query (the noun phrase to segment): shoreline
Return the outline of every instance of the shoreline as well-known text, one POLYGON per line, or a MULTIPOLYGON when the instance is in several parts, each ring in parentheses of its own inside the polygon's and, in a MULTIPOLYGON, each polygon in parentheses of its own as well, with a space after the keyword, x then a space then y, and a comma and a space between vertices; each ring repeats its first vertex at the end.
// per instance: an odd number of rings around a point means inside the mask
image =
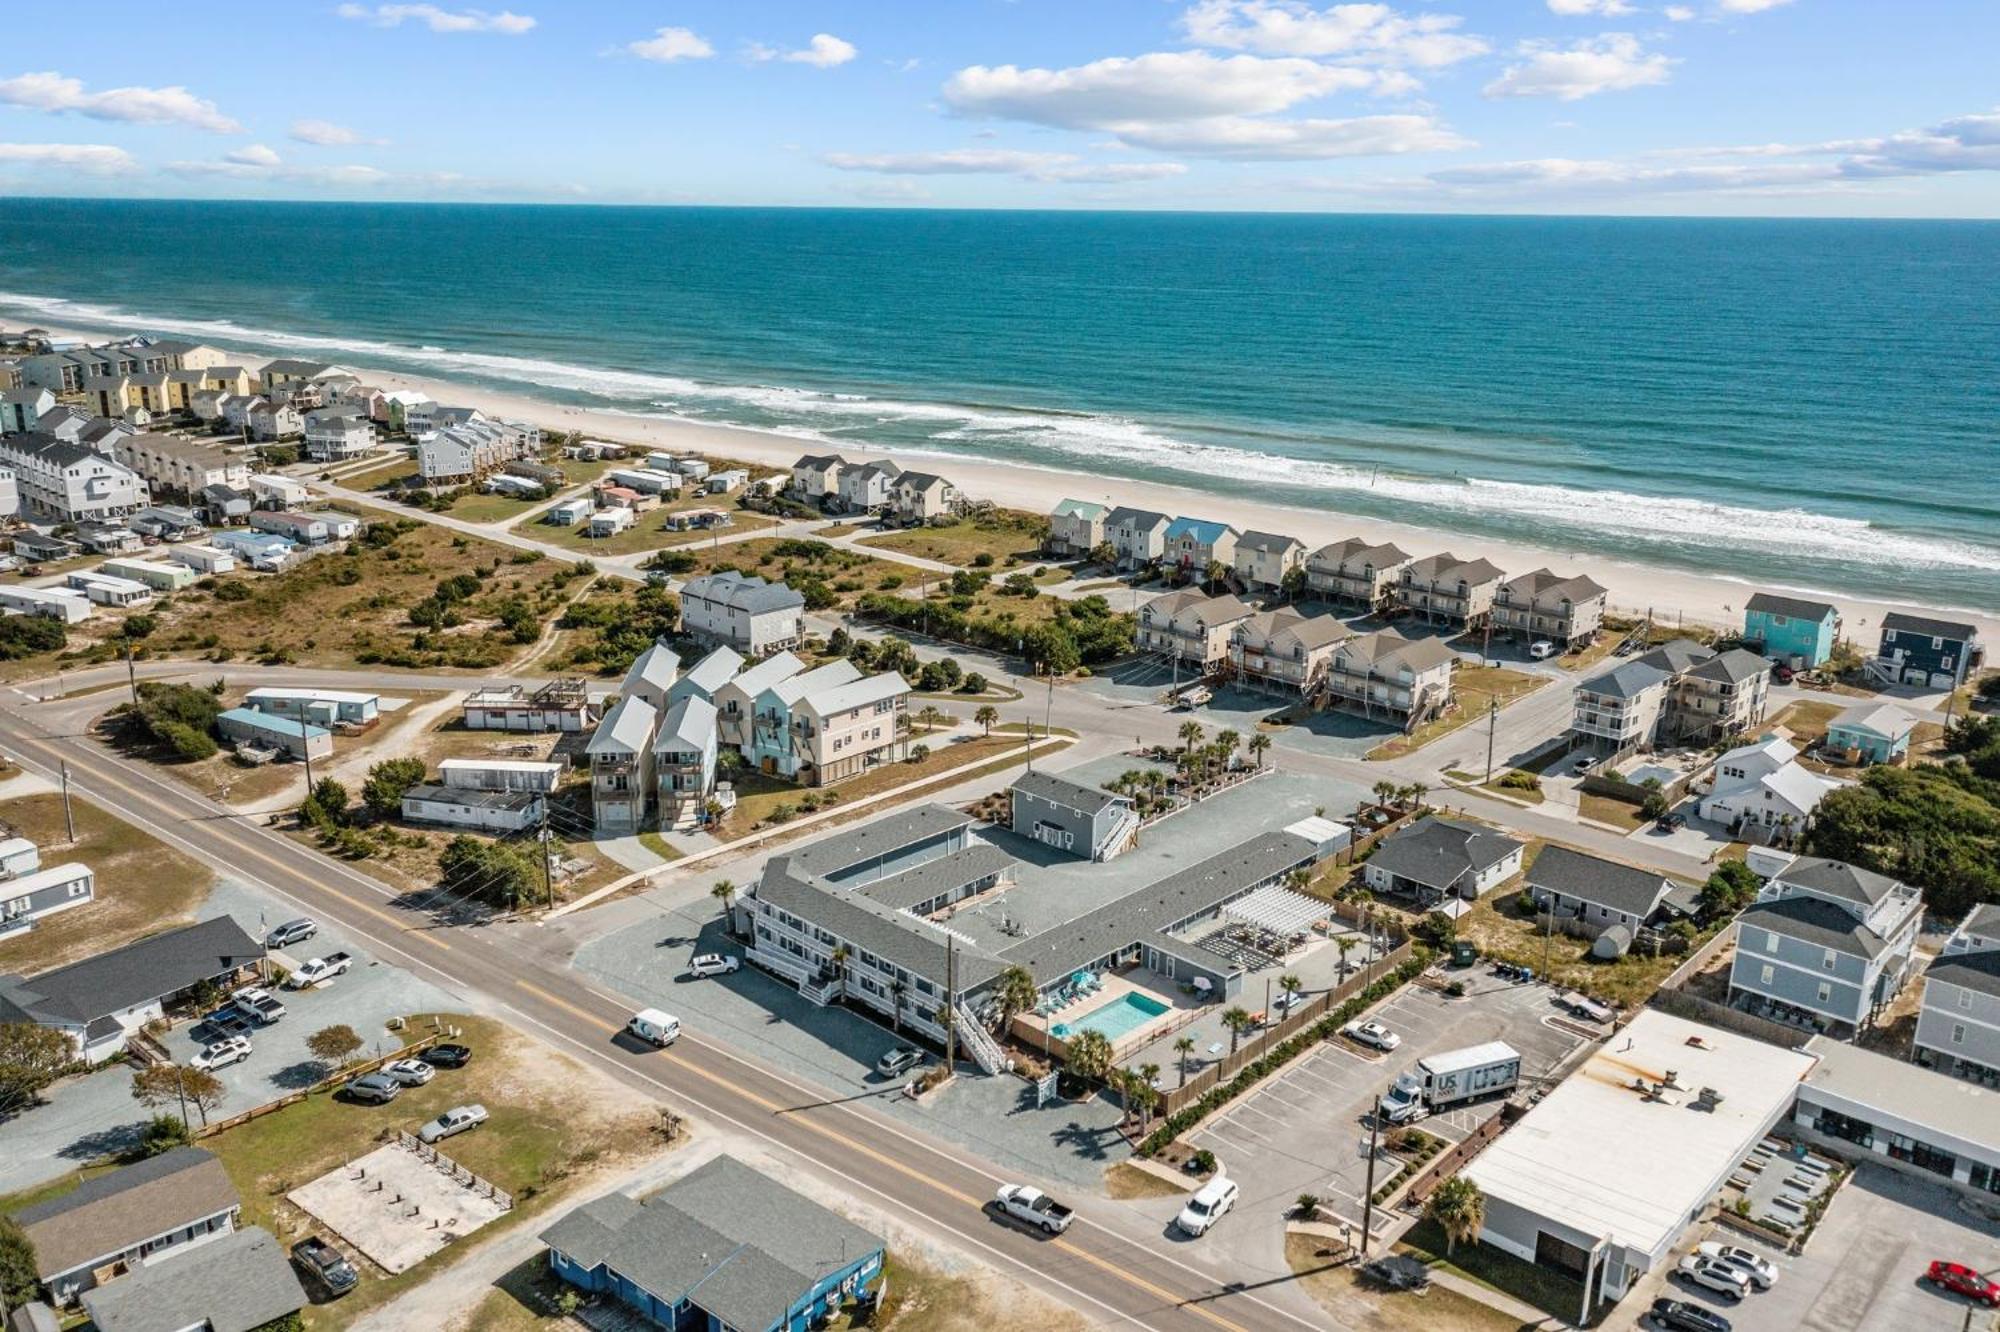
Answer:
MULTIPOLYGON (((1588 574, 1609 590, 1608 610, 1620 615, 1740 631, 1743 602, 1756 590, 1828 601, 1840 610, 1843 636, 1871 648, 1885 612, 1900 610, 1971 621, 1989 642, 2000 640, 2000 618, 1969 609, 1877 600, 1775 582, 1755 584, 1726 575, 1695 574, 1594 555, 1466 536, 1415 523, 1401 523, 1264 501, 1214 496, 1180 485, 1056 471, 1025 464, 970 461, 958 455, 921 450, 845 449, 837 440, 815 441, 761 429, 563 405, 522 394, 339 361, 377 387, 418 389, 443 404, 472 406, 493 415, 663 450, 699 452, 784 471, 804 452, 840 452, 854 456, 922 460, 951 477, 967 495, 1044 516, 1060 499, 1073 498, 1218 519, 1239 528, 1289 533, 1313 547, 1352 537, 1395 543, 1416 558, 1448 550, 1465 559, 1485 557, 1514 577, 1545 566, 1561 574, 1588 574)), ((125 333, 51 328, 56 335, 108 341, 125 333)), ((231 362, 259 368, 272 357, 245 354, 231 362)))

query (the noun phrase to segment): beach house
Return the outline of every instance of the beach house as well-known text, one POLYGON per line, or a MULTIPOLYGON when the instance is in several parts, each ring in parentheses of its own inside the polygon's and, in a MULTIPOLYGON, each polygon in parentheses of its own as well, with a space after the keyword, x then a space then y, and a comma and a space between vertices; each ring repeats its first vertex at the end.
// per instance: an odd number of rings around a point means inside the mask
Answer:
POLYGON ((1233 571, 1238 581, 1250 592, 1275 592, 1284 589, 1291 574, 1303 568, 1308 548, 1297 539, 1288 535, 1248 530, 1236 540, 1233 561, 1233 571))
POLYGON ((1322 674, 1317 697, 1325 704, 1411 730, 1438 714, 1450 703, 1456 653, 1438 637, 1411 639, 1387 628, 1373 633, 1346 637, 1335 643, 1322 674))
POLYGON ((1868 668, 1882 682, 1934 689, 1955 688, 1964 683, 1982 662, 1984 653, 1975 625, 1895 611, 1883 616, 1877 653, 1868 668))
POLYGON ((1766 656, 1795 670, 1814 670, 1827 661, 1837 641, 1842 620, 1836 607, 1829 603, 1758 591, 1745 602, 1743 638, 1766 656))
POLYGON ((1797 750, 1785 740, 1773 737, 1728 751, 1716 762, 1711 787, 1696 807, 1700 817, 1729 829, 1741 839, 1791 841, 1804 833, 1821 800, 1842 784, 1814 773, 1796 762, 1797 750))
POLYGON ((1924 986, 1911 1057, 1918 1064, 1994 1088, 2000 1088, 2000 904, 1984 903, 1972 907, 1924 972, 1924 986))
POLYGON ((1916 719, 1903 709, 1887 703, 1862 703, 1846 709, 1830 722, 1821 748, 1822 756, 1857 765, 1895 763, 1907 757, 1916 719))
POLYGON ((891 759, 906 748, 905 717, 910 686, 899 673, 891 671, 806 692, 792 708, 801 756, 796 776, 808 785, 831 785, 891 759))
POLYGON ((698 826, 715 787, 718 752, 718 713, 713 703, 698 697, 686 697, 672 706, 661 721, 652 751, 660 825, 669 830, 687 830, 698 826))
POLYGON ((1694 640, 1675 639, 1585 680, 1577 689, 1570 733, 1572 746, 1594 755, 1615 756, 1670 743, 1708 744, 1745 732, 1765 718, 1771 663, 1754 653, 1735 648, 1719 654, 1694 640))
POLYGON ((809 693, 851 683, 862 678, 862 672, 846 659, 835 659, 811 670, 763 673, 753 668, 742 675, 743 681, 762 685, 750 699, 748 740, 739 751, 748 764, 768 774, 795 779, 809 758, 801 742, 804 727, 796 712, 809 693))
POLYGON ((841 455, 804 455, 792 465, 789 489, 793 496, 807 503, 823 505, 839 497, 839 482, 842 472, 850 465, 841 455))
POLYGON ((679 677, 680 657, 664 640, 657 640, 635 658, 622 679, 619 691, 621 697, 638 697, 648 702, 657 713, 664 714, 670 706, 672 689, 679 677))
POLYGON ((1317 694, 1338 645, 1354 633, 1334 615, 1307 616, 1290 608, 1255 613, 1237 622, 1230 632, 1229 660, 1239 680, 1246 685, 1303 697, 1317 694))
POLYGON ((714 673, 721 676, 721 682, 701 694, 690 690, 686 696, 708 698, 717 709, 720 743, 742 751, 753 742, 752 727, 756 701, 764 690, 805 670, 804 663, 789 651, 781 651, 741 671, 735 670, 744 659, 728 649, 719 649, 726 657, 712 654, 690 672, 690 679, 699 673, 710 660, 729 671, 725 675, 719 668, 714 673))
POLYGON ((1163 561, 1166 553, 1166 534, 1173 521, 1165 514, 1134 508, 1117 507, 1105 517, 1105 537, 1113 546, 1116 564, 1122 571, 1147 568, 1163 561))
POLYGON ((1626 939, 1668 915, 1689 915, 1695 904, 1695 893, 1656 872, 1599 857, 1556 844, 1545 845, 1524 874, 1524 887, 1540 909, 1581 928, 1594 937, 1612 929, 1624 929, 1626 939))
POLYGON ((896 523, 907 527, 941 522, 957 514, 964 506, 964 496, 956 485, 943 477, 929 473, 904 471, 894 479, 890 487, 889 514, 896 523))
POLYGON ((1010 790, 1009 826, 1016 833, 1063 852, 1092 861, 1108 861, 1131 847, 1138 836, 1139 818, 1130 799, 1044 771, 1030 771, 1017 778, 1010 790))
POLYGON ((1450 899, 1474 900, 1520 872, 1526 843, 1479 824, 1432 815, 1390 833, 1363 865, 1363 878, 1369 888, 1380 895, 1411 898, 1424 910, 1450 899))
POLYGON ((1107 506, 1089 501, 1065 498, 1051 510, 1045 552, 1053 559, 1075 559, 1087 557, 1098 545, 1106 541, 1106 526, 1107 506))
POLYGON ((760 577, 728 570, 687 580, 680 590, 683 630, 706 645, 727 645, 753 659, 798 645, 803 639, 804 597, 786 584, 769 582, 760 577))
POLYGON ((42 416, 53 411, 57 405, 57 399, 47 388, 36 386, 9 388, 0 394, 0 434, 24 433, 36 429, 42 416))
POLYGON ((1850 1039, 1892 1001, 1910 974, 1924 910, 1919 891, 1892 878, 1834 860, 1801 855, 1771 878, 1735 922, 1736 950, 1729 976, 1729 1002, 1754 1013, 1808 1025, 1843 1039, 1850 1039))
POLYGON ((1485 626, 1504 573, 1486 559, 1464 560, 1446 552, 1413 561, 1401 570, 1396 603, 1404 610, 1424 618, 1426 622, 1474 630, 1485 626))
MULTIPOLYGON (((1765 719, 1772 663, 1758 654, 1737 647, 1709 655, 1679 673, 1666 720, 1673 739, 1681 743, 1709 744, 1744 733, 1765 719)), ((1647 661, 1651 653, 1639 657, 1647 661)))
POLYGON ((22 516, 39 522, 76 523, 120 517, 148 504, 151 496, 145 481, 136 472, 89 447, 39 431, 0 436, 0 463, 15 474, 22 516))
POLYGON ((837 477, 838 502, 841 511, 852 514, 878 514, 892 502, 894 484, 902 474, 902 469, 892 461, 881 460, 841 469, 837 477))
POLYGON ((732 648, 721 646, 712 650, 681 675, 667 695, 669 707, 684 697, 697 696, 716 702, 718 691, 733 680, 743 668, 746 659, 732 648))
POLYGON ((360 456, 375 446, 374 426, 364 407, 323 407, 305 415, 303 427, 303 445, 305 456, 313 461, 336 462, 360 456))
POLYGON ((1547 641, 1566 651, 1594 641, 1601 626, 1608 594, 1604 587, 1585 575, 1561 576, 1544 567, 1501 584, 1494 593, 1491 611, 1495 629, 1518 640, 1535 642, 1547 641))
POLYGON ((113 447, 112 458, 145 479, 151 487, 177 492, 191 497, 212 484, 238 488, 248 484, 249 467, 242 457, 213 446, 184 439, 179 436, 146 432, 120 437, 113 447))
POLYGON ((590 763, 594 831, 599 837, 635 834, 643 826, 653 788, 653 744, 660 713, 643 697, 621 698, 601 719, 585 750, 590 763))
POLYGON ((1356 537, 1315 549, 1306 559, 1306 585, 1309 593, 1323 599, 1379 612, 1394 603, 1404 569, 1413 558, 1392 543, 1371 543, 1356 537))
POLYGON ((255 440, 272 442, 299 436, 303 430, 303 415, 297 408, 288 403, 259 399, 251 403, 244 415, 244 426, 255 440))
POLYGON ((181 1146, 83 1181, 76 1187, 13 1214, 32 1248, 36 1276, 56 1305, 67 1306, 87 1292, 131 1279, 127 1274, 170 1267, 192 1249, 222 1240, 234 1231, 240 1216, 240 1197, 221 1161, 204 1148, 181 1146))
POLYGON ((1224 578, 1233 570, 1236 546, 1240 535, 1236 529, 1226 523, 1179 516, 1168 525, 1165 535, 1166 560, 1191 578, 1206 581, 1218 565, 1224 578))
POLYGON ((1207 674, 1229 660, 1231 635, 1235 627, 1254 613, 1252 607, 1233 595, 1209 596, 1192 588, 1157 597, 1140 609, 1137 645, 1141 652, 1164 654, 1207 674))

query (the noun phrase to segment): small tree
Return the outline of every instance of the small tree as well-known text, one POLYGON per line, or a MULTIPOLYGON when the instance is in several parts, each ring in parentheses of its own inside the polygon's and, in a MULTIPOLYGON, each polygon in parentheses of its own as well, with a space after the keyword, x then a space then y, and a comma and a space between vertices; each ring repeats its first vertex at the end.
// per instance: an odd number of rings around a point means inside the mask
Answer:
POLYGON ((1239 1006, 1233 1006, 1222 1014, 1221 1020, 1231 1033, 1231 1054, 1236 1053, 1242 1036, 1245 1031, 1255 1025, 1255 1021, 1247 1010, 1239 1006))
MULTIPOLYGON (((1287 999, 1286 1008, 1288 1012, 1293 1005, 1296 997, 1304 987, 1303 979, 1293 974, 1284 974, 1278 980, 1278 988, 1287 999)), ((1344 960, 1343 962, 1343 977, 1344 975, 1344 960)))
POLYGON ((53 1080, 60 1070, 75 1059, 74 1048, 68 1038, 58 1031, 32 1022, 0 1023, 0 1113, 10 1113, 26 1104, 53 1080))
POLYGON ((737 889, 732 880, 725 879, 715 882, 710 891, 711 897, 719 902, 721 908, 733 925, 733 914, 731 910, 737 889))
POLYGON ((1359 945, 1359 940, 1352 935, 1343 935, 1334 941, 1339 954, 1339 974, 1342 981, 1346 979, 1349 970, 1348 955, 1353 949, 1359 945))
POLYGON ((12 1217, 0 1217, 0 1301, 9 1309, 16 1309, 37 1296, 39 1287, 39 1262, 32 1242, 12 1217))
POLYGON ((1731 860, 1719 863, 1701 889, 1700 904, 1704 916, 1711 920, 1727 919, 1754 900, 1759 888, 1758 876, 1744 862, 1731 860))
POLYGON ((992 728, 1000 719, 999 710, 990 703, 979 707, 974 714, 973 720, 982 726, 986 735, 990 736, 992 728))
POLYGON ((1273 743, 1269 735, 1259 732, 1251 736, 1246 747, 1256 766, 1261 768, 1264 755, 1273 743))
POLYGON ((142 1130, 140 1148, 142 1155, 148 1157, 159 1155, 176 1147, 187 1145, 192 1139, 187 1125, 180 1119, 170 1114, 160 1114, 153 1117, 142 1130))
POLYGON ((1671 802, 1664 792, 1656 789, 1648 791, 1640 805, 1640 813, 1646 819, 1657 820, 1667 814, 1671 807, 1671 802))
POLYGON ((307 1047, 316 1060, 337 1067, 343 1066, 352 1055, 363 1048, 364 1042, 350 1025, 334 1024, 316 1031, 308 1038, 307 1047))
POLYGON ((1072 1037, 1068 1042, 1066 1060, 1071 1074, 1087 1080, 1102 1080, 1110 1067, 1113 1056, 1112 1044, 1102 1031, 1087 1029, 1072 1037))
POLYGON ((1448 1257, 1457 1243, 1474 1239, 1484 1225, 1484 1196, 1476 1183, 1461 1174, 1442 1182, 1425 1203, 1425 1215, 1445 1233, 1448 1257))
POLYGON ((1178 1060, 1181 1088, 1186 1086, 1189 1074, 1189 1057, 1195 1048, 1195 1042, 1192 1037, 1183 1035, 1177 1038, 1172 1044, 1178 1060))
POLYGON ((188 1109, 193 1106, 205 1126, 210 1111, 220 1106, 227 1092, 220 1080, 207 1071, 165 1063, 134 1071, 131 1093, 132 1097, 152 1109, 178 1108, 183 1126, 188 1126, 188 1109))
POLYGON ((421 782, 427 773, 423 759, 412 757, 384 759, 371 766, 362 788, 362 801, 375 817, 391 817, 400 810, 402 800, 409 788, 421 782))
POLYGON ((1038 1000, 1039 990, 1030 972, 1021 966, 1011 966, 1001 973, 997 982, 997 997, 1002 1013, 1000 1028, 1003 1033, 1008 1029, 1014 1016, 1033 1007, 1038 1000))

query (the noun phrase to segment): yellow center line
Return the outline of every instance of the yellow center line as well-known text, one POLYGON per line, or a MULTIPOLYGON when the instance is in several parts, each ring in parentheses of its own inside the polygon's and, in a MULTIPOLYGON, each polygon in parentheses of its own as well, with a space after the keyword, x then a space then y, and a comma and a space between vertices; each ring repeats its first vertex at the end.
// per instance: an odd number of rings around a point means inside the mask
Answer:
MULTIPOLYGON (((888 1156, 810 1118, 796 1117, 792 1121, 853 1152, 983 1213, 986 1201, 961 1191, 901 1161, 888 1156)), ((1080 1248, 1067 1240, 1050 1240, 1051 1246, 1082 1260, 1173 1307, 1181 1307, 1211 1323, 1234 1332, 1248 1332, 1239 1325, 1191 1303, 1120 1266, 1080 1248)), ((789 1107, 751 1092, 726 1077, 677 1057, 675 1065, 775 1115, 789 1113, 789 1107)), ((526 981, 517 979, 515 985, 585 1021, 600 1025, 605 1019, 526 981)))

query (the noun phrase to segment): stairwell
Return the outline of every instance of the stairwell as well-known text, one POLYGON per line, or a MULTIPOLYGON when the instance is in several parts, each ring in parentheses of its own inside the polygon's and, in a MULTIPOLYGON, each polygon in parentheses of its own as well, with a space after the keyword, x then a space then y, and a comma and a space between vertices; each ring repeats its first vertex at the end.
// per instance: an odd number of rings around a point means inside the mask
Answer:
POLYGON ((961 1047, 987 1075, 996 1075, 1010 1068, 1011 1063, 997 1042, 967 1010, 961 1001, 954 1001, 952 1008, 954 1023, 961 1047))

